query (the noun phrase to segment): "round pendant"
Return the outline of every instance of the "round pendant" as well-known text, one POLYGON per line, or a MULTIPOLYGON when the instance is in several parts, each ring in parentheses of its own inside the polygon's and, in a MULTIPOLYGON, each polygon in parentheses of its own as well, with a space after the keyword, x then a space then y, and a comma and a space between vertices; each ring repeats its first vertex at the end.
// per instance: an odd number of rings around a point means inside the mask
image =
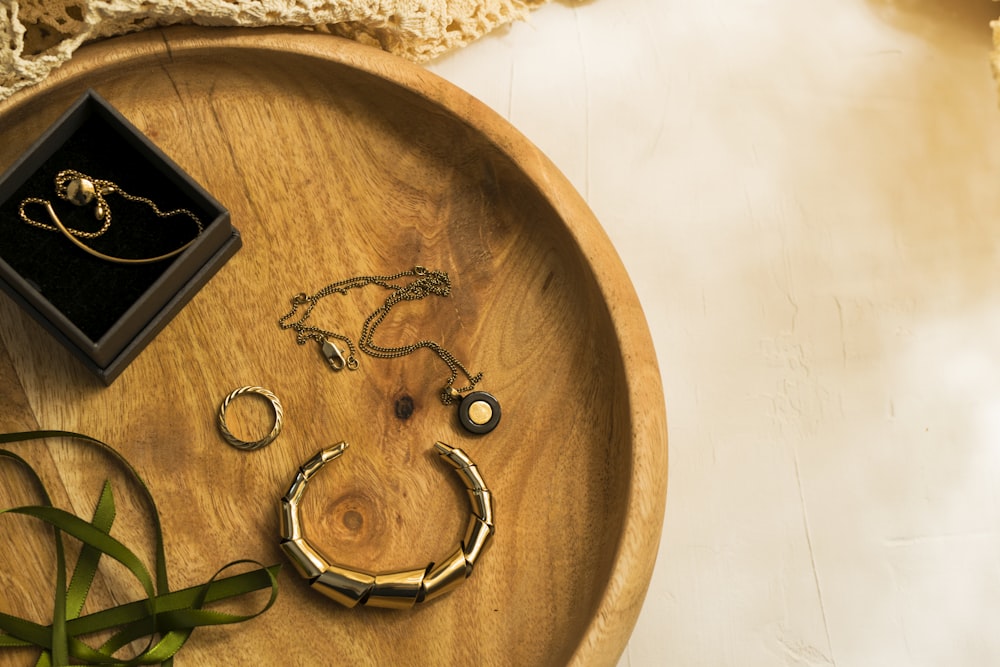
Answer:
POLYGON ((69 181, 66 187, 66 194, 65 198, 69 201, 78 206, 82 206, 87 204, 94 199, 96 192, 95 186, 90 180, 83 178, 77 178, 69 181))
POLYGON ((459 406, 459 419, 463 427, 470 432, 477 434, 484 434, 490 432, 498 425, 501 415, 500 404, 494 396, 486 392, 480 391, 474 391, 464 397, 459 406))

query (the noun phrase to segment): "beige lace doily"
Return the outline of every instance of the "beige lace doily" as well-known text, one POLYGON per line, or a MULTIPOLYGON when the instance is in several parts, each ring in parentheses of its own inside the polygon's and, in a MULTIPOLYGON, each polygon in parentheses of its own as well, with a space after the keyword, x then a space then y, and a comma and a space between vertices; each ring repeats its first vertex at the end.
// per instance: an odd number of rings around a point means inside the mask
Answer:
POLYGON ((528 11, 550 0, 0 0, 0 100, 43 79, 55 68, 69 59, 80 45, 91 40, 161 26, 188 23, 211 26, 299 26, 340 35, 376 46, 420 63, 472 41, 498 27, 526 16, 528 11))

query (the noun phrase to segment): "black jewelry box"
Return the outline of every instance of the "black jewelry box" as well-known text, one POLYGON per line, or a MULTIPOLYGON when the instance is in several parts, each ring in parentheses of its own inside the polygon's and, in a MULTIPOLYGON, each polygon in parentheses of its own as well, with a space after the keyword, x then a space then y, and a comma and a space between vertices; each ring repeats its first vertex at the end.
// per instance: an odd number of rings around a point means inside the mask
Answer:
MULTIPOLYGON (((98 94, 89 89, 0 177, 0 287, 105 383, 109 385, 241 246, 240 233, 231 225, 229 212, 98 94), (96 257, 75 246, 64 234, 30 225, 20 215, 21 204, 27 197, 48 200, 67 229, 92 230, 102 225, 94 217, 94 203, 79 208, 56 196, 55 176, 70 168, 94 178, 111 181, 131 198, 112 192, 104 196, 111 213, 111 224, 102 236, 82 241, 106 255, 118 257, 157 257, 193 242, 179 255, 148 264, 121 264, 96 257), (190 216, 160 216, 149 203, 166 212, 187 208, 199 219, 204 229, 199 234, 190 216)), ((25 210, 34 221, 51 224, 45 205, 32 202, 25 210)))

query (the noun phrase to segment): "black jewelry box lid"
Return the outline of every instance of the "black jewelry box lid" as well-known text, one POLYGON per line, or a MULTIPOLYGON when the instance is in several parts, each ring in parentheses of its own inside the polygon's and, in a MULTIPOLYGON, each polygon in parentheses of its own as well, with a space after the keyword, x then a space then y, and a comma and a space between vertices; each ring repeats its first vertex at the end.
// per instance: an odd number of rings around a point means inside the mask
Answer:
MULTIPOLYGON (((228 211, 95 91, 87 90, 0 178, 0 287, 105 383, 110 384, 170 320, 242 245, 239 233, 231 224, 228 211), (54 175, 62 169, 77 169, 91 176, 114 181, 126 192, 155 201, 162 210, 186 208, 196 213, 205 228, 182 254, 160 262, 136 266, 116 264, 90 256, 57 233, 31 227, 20 218, 19 205, 26 197, 36 197, 69 206, 55 197, 54 175)), ((148 213, 147 225, 163 223, 147 205, 126 200, 113 193, 105 196, 112 212, 112 226, 136 225, 136 215, 148 213)), ((46 214, 43 206, 33 205, 32 214, 40 221, 46 214)))

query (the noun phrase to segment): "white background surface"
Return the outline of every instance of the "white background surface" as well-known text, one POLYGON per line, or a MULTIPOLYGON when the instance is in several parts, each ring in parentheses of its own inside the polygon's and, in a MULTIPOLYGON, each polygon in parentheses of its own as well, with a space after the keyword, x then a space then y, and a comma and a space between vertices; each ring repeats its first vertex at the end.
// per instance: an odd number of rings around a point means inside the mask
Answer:
POLYGON ((987 0, 756 0, 702 1, 596 0, 548 4, 523 22, 436 62, 429 68, 489 104, 549 155, 587 199, 621 255, 645 309, 661 368, 669 420, 670 466, 666 515, 657 565, 641 616, 620 665, 916 665, 1000 665, 1000 440, 1000 291, 997 286, 1000 231, 1000 113, 989 68, 989 20, 1000 8, 987 0))

